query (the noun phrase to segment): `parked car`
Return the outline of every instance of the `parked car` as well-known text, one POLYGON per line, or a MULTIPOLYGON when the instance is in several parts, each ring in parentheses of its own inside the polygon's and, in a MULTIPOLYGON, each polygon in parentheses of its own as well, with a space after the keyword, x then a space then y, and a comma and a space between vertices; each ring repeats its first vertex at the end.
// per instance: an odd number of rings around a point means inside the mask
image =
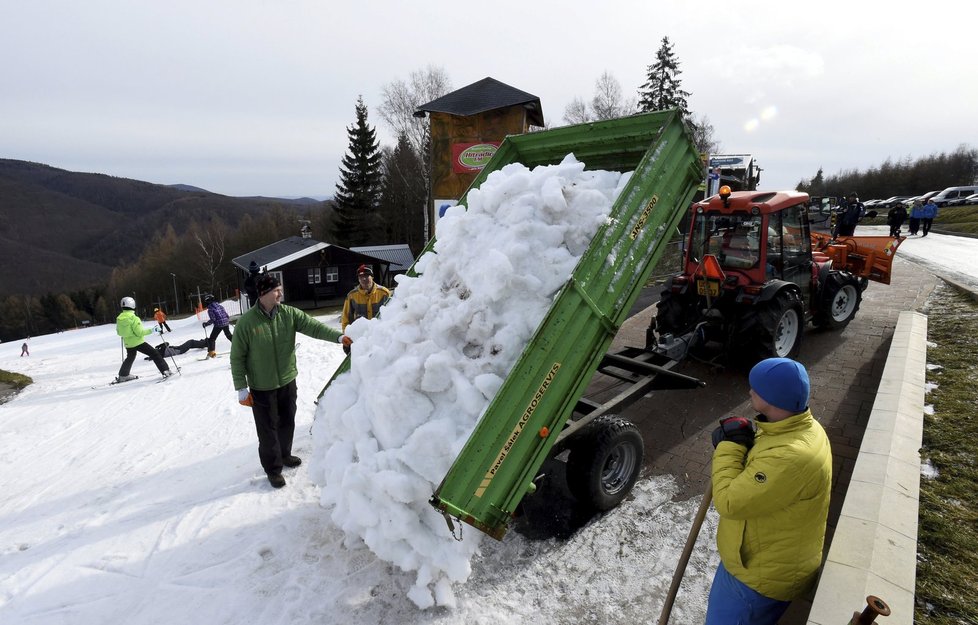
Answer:
POLYGON ((943 190, 939 193, 931 197, 930 200, 939 207, 947 206, 950 201, 958 199, 962 199, 978 192, 978 185, 973 185, 969 186, 961 186, 949 187, 943 190))
POLYGON ((910 199, 911 196, 894 196, 882 201, 874 206, 874 208, 879 209, 888 209, 893 207, 900 203, 910 199))
POLYGON ((978 205, 978 192, 973 194, 962 198, 957 198, 953 200, 947 202, 946 206, 959 206, 974 205, 978 205))

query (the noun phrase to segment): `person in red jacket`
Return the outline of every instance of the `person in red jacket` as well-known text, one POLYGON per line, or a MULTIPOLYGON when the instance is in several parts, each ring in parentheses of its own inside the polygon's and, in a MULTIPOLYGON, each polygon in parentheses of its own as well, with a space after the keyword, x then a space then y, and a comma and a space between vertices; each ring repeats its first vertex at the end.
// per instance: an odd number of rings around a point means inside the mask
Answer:
POLYGON ((163 311, 158 308, 154 308, 154 317, 159 325, 160 331, 160 335, 164 330, 171 333, 171 330, 167 323, 167 315, 163 311))

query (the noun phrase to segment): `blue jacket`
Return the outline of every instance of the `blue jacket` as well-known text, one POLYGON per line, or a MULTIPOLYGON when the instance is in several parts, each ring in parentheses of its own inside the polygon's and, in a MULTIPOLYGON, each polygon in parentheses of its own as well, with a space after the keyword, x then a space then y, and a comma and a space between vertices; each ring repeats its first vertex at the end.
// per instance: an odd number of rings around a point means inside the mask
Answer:
POLYGON ((921 207, 921 213, 920 217, 926 219, 932 219, 937 217, 938 207, 933 202, 929 202, 921 207))

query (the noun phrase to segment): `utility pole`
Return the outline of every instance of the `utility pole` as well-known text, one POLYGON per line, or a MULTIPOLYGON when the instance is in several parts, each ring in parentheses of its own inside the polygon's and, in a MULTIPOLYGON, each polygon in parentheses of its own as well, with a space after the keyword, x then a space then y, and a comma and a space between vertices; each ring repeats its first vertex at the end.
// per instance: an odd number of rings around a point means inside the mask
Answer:
POLYGON ((176 275, 172 271, 170 275, 171 275, 173 279, 174 297, 175 305, 175 309, 174 314, 179 314, 179 299, 177 294, 176 279, 176 275))

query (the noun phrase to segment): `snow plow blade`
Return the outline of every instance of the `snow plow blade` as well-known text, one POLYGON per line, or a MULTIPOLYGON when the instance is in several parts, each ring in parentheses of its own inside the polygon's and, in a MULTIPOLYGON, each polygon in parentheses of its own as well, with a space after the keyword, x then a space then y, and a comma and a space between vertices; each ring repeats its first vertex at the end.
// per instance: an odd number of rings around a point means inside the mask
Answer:
POLYGON ((840 270, 845 269, 858 278, 864 278, 885 284, 890 284, 892 261, 900 244, 905 239, 886 236, 842 236, 833 240, 830 235, 812 232, 811 236, 814 254, 823 253, 832 260, 832 268, 840 270))
POLYGON ((604 356, 620 326, 660 258, 703 177, 703 164, 677 111, 665 111, 508 137, 469 189, 477 188, 491 172, 515 161, 529 167, 558 163, 570 152, 589 169, 635 172, 611 208, 609 222, 601 227, 474 430, 429 503, 447 516, 455 517, 500 540, 523 496, 534 487, 533 481, 604 356))

